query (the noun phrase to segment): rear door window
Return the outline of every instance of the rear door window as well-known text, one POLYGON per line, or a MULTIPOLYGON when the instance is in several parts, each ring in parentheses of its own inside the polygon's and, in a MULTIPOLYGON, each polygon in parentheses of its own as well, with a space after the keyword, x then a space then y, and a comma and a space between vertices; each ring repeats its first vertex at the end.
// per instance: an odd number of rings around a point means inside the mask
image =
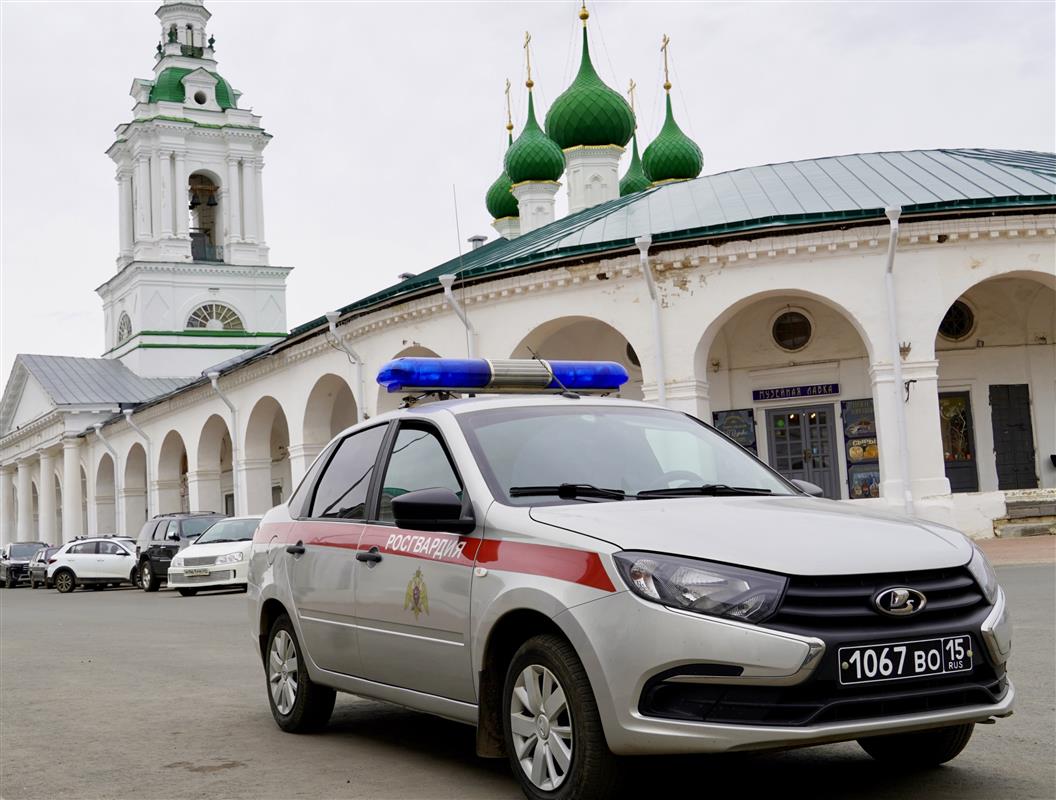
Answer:
POLYGON ((315 490, 311 505, 311 518, 364 520, 371 481, 380 448, 388 426, 380 425, 353 434, 342 441, 326 466, 315 490))

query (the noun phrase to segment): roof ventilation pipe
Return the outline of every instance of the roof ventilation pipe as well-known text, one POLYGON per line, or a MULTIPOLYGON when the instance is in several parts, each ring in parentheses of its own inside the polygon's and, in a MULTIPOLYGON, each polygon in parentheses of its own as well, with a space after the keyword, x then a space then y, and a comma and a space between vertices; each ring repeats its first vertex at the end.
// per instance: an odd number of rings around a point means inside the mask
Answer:
MULTIPOLYGON (((115 533, 120 533, 124 527, 123 519, 124 515, 123 505, 121 498, 123 482, 121 478, 123 472, 119 467, 119 460, 117 452, 102 432, 103 423, 95 423, 93 427, 97 437, 111 456, 114 466, 114 509, 115 533)), ((137 535, 138 531, 125 531, 126 535, 132 536, 137 535)), ((102 533, 97 530, 97 534, 102 533)))
POLYGON ((897 326, 898 319, 893 271, 894 262, 898 239, 900 207, 889 207, 885 212, 890 224, 889 243, 885 273, 885 289, 891 354, 893 369, 893 385, 895 393, 895 409, 899 446, 899 464, 902 478, 903 500, 905 513, 911 516, 915 513, 910 478, 908 448, 908 437, 905 405, 908 399, 905 395, 905 387, 902 370, 902 361, 897 326))
POLYGON ((123 412, 126 422, 146 443, 147 464, 146 465, 146 479, 147 481, 145 502, 147 515, 147 519, 151 519, 151 487, 153 482, 152 478, 153 452, 151 439, 146 433, 132 418, 133 409, 124 409, 123 412))
POLYGON ((666 370, 665 355, 660 310, 660 304, 654 279, 648 259, 648 251, 651 245, 651 237, 648 233, 635 239, 640 255, 641 270, 645 279, 652 306, 656 370, 657 398, 660 405, 666 406, 666 370))
POLYGON ((481 248, 487 242, 487 237, 483 235, 478 234, 470 237, 466 240, 470 243, 473 250, 481 248))
POLYGON ((457 277, 452 274, 445 274, 437 277, 443 289, 445 298, 453 310, 465 326, 467 334, 467 353, 469 358, 476 358, 476 343, 477 333, 464 310, 453 293, 453 285, 457 277))
POLYGON ((346 354, 355 366, 355 380, 357 388, 356 393, 356 419, 357 423, 366 419, 365 409, 364 405, 366 401, 364 379, 364 363, 362 357, 342 339, 337 332, 337 322, 340 317, 340 311, 330 311, 325 315, 328 322, 329 330, 335 346, 346 354))
POLYGON ((230 411, 230 422, 232 473, 232 488, 234 499, 234 508, 235 516, 247 513, 240 498, 239 487, 238 450, 238 432, 237 409, 230 399, 221 391, 218 381, 220 373, 216 371, 211 371, 206 374, 214 391, 230 411))

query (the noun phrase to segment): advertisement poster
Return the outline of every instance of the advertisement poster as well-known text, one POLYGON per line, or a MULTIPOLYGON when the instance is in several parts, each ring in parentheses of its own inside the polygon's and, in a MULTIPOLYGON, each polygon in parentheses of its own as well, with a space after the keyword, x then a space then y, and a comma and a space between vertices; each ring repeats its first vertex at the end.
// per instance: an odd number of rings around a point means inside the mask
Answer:
POLYGON ((739 444, 757 455, 757 449, 754 413, 753 409, 713 412, 714 426, 739 444))
POLYGON ((842 401, 841 405, 842 423, 844 428, 849 496, 852 500, 879 496, 880 484, 879 456, 874 412, 872 399, 842 401))

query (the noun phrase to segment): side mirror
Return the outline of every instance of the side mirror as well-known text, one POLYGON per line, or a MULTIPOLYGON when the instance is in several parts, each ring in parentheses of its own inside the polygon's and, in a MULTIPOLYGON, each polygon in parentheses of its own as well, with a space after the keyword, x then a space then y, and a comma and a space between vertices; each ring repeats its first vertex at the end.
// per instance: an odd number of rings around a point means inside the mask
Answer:
POLYGON ((178 533, 171 533, 166 535, 166 539, 170 541, 179 541, 180 537, 178 533))
POLYGON ((410 492, 392 498, 392 509, 396 524, 399 528, 424 531, 459 533, 468 533, 474 530, 476 526, 471 507, 461 499, 452 490, 444 488, 429 488, 410 492))
POLYGON ((813 497, 824 497, 824 490, 816 484, 800 479, 791 479, 791 482, 798 488, 807 494, 813 497))
POLYGON ((121 550, 116 554, 123 557, 126 557, 130 555, 127 551, 121 550))

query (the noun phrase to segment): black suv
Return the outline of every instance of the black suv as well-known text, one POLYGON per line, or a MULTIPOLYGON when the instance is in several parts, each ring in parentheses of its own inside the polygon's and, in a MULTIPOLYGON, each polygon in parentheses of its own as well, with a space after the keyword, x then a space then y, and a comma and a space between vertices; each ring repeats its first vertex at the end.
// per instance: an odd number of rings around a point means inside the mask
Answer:
POLYGON ((0 553, 0 585, 9 588, 16 587, 22 579, 28 577, 29 562, 41 548, 47 547, 47 543, 39 542, 12 542, 5 546, 0 553))
POLYGON ((139 584, 145 591, 152 592, 157 591, 162 580, 166 580, 170 562, 178 551, 189 544, 210 526, 225 515, 213 512, 162 514, 146 522, 138 535, 136 546, 139 584))

